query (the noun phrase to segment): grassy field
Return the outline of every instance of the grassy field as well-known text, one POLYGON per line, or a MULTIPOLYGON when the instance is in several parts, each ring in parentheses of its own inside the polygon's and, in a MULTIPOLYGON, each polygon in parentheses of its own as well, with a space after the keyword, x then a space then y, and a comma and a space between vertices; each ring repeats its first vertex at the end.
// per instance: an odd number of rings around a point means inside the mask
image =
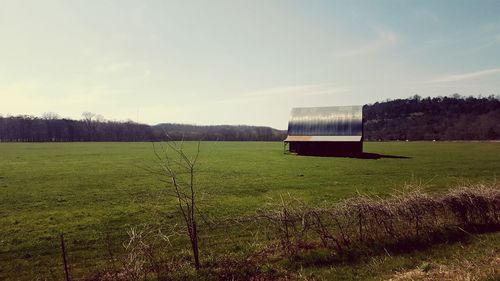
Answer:
MULTIPOLYGON (((0 280, 31 280, 38 276, 61 276, 58 234, 64 232, 68 245, 73 276, 82 276, 105 260, 104 234, 109 234, 118 251, 129 226, 161 220, 166 224, 174 221, 174 200, 163 195, 164 187, 158 178, 143 168, 156 165, 151 143, 54 143, 28 144, 0 143, 0 280)), ((198 182, 199 188, 210 193, 203 209, 213 216, 237 216, 252 214, 272 197, 288 193, 310 204, 330 204, 360 192, 384 196, 402 187, 406 183, 422 183, 429 192, 439 192, 464 183, 493 182, 500 171, 500 143, 476 142, 413 142, 365 143, 365 151, 384 155, 403 156, 410 158, 382 158, 377 160, 367 159, 305 157, 283 154, 282 143, 236 142, 202 142, 201 149, 198 182)), ((309 274, 313 271, 326 278, 361 276, 380 278, 398 269, 415 267, 422 260, 415 256, 395 258, 391 266, 374 267, 375 261, 366 261, 366 265, 303 270, 309 274)), ((465 247, 453 245, 439 251, 435 259, 448 259, 452 253, 465 247)), ((500 241, 498 234, 484 235, 479 245, 497 245, 500 241)), ((188 150, 193 149, 193 143, 187 143, 188 150)))

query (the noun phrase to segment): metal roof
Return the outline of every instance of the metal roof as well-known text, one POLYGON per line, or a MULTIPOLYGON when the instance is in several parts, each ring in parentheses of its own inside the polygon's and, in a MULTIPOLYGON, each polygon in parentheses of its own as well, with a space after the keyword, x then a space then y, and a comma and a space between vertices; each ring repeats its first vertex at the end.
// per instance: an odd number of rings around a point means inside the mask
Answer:
POLYGON ((330 107, 292 108, 291 115, 288 127, 288 137, 286 141, 360 141, 363 134, 362 115, 362 106, 334 106, 330 107), (334 136, 338 138, 325 138, 320 136, 334 136), (312 136, 315 138, 304 138, 308 136, 312 136), (342 136, 342 138, 337 137, 342 136))

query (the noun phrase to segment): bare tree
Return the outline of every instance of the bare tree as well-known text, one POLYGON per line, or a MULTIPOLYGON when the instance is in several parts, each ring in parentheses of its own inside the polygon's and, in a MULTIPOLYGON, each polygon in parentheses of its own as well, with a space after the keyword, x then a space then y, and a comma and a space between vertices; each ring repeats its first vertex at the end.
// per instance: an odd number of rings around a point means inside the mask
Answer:
POLYGON ((197 224, 197 218, 199 214, 197 203, 197 191, 195 183, 195 175, 197 162, 200 151, 200 142, 198 142, 195 153, 190 157, 183 148, 183 143, 177 143, 173 141, 168 141, 165 146, 161 146, 159 150, 153 143, 154 151, 161 167, 162 175, 168 178, 169 195, 173 196, 177 201, 177 207, 186 226, 186 232, 189 238, 196 270, 200 269, 199 250, 198 244, 199 238, 197 224))
POLYGON ((83 112, 82 115, 82 119, 87 122, 92 122, 93 120, 96 116, 96 114, 91 112, 83 112))
POLYGON ((43 119, 45 125, 45 129, 43 133, 41 132, 38 134, 42 135, 42 139, 48 140, 51 141, 57 141, 56 137, 57 131, 61 130, 58 125, 58 119, 60 119, 60 117, 57 113, 51 112, 44 112, 42 116, 42 121, 43 119))
POLYGON ((82 115, 82 120, 84 124, 88 134, 88 140, 90 140, 90 141, 94 140, 94 134, 96 130, 96 122, 95 120, 96 114, 91 112, 83 112, 82 115))
POLYGON ((42 119, 47 120, 53 120, 60 119, 60 117, 57 113, 51 112, 46 112, 42 114, 42 119))

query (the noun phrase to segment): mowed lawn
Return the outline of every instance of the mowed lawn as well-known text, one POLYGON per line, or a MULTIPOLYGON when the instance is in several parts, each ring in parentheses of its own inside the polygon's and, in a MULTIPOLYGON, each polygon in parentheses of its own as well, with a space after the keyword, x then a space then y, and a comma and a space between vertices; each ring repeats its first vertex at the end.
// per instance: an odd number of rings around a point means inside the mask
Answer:
MULTIPOLYGON (((175 201, 164 194, 165 187, 158 177, 146 170, 157 165, 151 143, 0 143, 0 280, 30 280, 42 276, 61 276, 60 256, 58 235, 65 232, 73 276, 83 276, 94 266, 104 263, 106 256, 105 237, 110 237, 118 251, 126 238, 128 227, 140 224, 156 222, 173 223, 175 219, 175 201)), ((429 192, 439 192, 464 183, 493 182, 500 173, 500 142, 395 142, 365 143, 365 152, 410 158, 398 158, 364 159, 305 157, 283 154, 283 143, 274 142, 202 142, 197 177, 198 189, 207 192, 202 208, 212 216, 236 217, 253 213, 274 198, 288 193, 310 204, 331 204, 360 192, 385 196, 401 188, 406 184, 422 184, 429 192)), ((187 151, 192 151, 196 143, 185 143, 187 151)))

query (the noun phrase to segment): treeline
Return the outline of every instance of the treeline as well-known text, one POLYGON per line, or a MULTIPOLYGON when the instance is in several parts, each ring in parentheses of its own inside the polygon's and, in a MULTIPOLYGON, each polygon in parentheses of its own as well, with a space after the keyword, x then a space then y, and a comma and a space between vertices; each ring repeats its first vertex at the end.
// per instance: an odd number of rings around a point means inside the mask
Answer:
POLYGON ((239 125, 234 126, 226 125, 204 126, 200 126, 180 124, 171 124, 167 123, 154 126, 155 129, 161 137, 163 131, 163 134, 172 139, 177 140, 181 139, 188 140, 226 141, 237 141, 241 140, 250 141, 283 141, 286 137, 286 132, 268 127, 239 125))
POLYGON ((5 142, 62 142, 85 141, 148 141, 171 140, 202 140, 225 141, 280 141, 285 138, 286 132, 267 127, 245 126, 201 126, 174 124, 161 124, 154 126, 136 123, 132 121, 113 121, 105 120, 102 116, 88 112, 84 112, 81 120, 61 118, 56 113, 47 113, 40 117, 31 116, 27 115, 0 117, 0 141, 5 142))
POLYGON ((450 97, 421 98, 417 95, 407 99, 400 99, 376 103, 364 106, 364 140, 496 140, 500 139, 500 98, 495 96, 483 97, 464 97, 456 94, 450 97))
POLYGON ((7 142, 62 142, 85 141, 148 141, 154 139, 154 132, 149 125, 135 123, 131 121, 122 122, 108 121, 96 114, 85 112, 82 116, 82 120, 76 120, 61 118, 56 114, 52 113, 45 114, 41 117, 27 116, 29 115, 0 117, 0 141, 7 142))
MULTIPOLYGON (((422 98, 417 95, 410 98, 386 101, 364 106, 364 140, 500 140, 500 98, 495 96, 483 97, 464 97, 457 95, 449 97, 422 98)), ((152 126, 131 121, 122 122, 105 120, 102 116, 88 112, 84 112, 81 120, 62 118, 53 113, 47 113, 40 117, 24 115, 18 116, 0 116, 0 142, 60 142, 83 141, 148 141, 173 140, 241 141, 283 141, 286 137, 286 131, 278 130, 269 127, 249 126, 231 126, 227 125, 203 126, 164 123, 152 126)))

